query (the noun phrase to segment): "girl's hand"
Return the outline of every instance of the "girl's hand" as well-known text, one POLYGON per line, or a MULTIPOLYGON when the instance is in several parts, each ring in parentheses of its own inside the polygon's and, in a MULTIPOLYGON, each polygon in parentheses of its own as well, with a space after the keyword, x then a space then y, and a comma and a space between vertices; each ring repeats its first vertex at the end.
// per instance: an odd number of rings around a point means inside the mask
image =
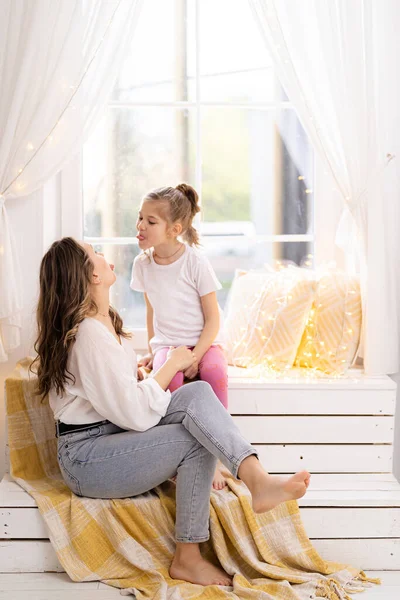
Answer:
POLYGON ((177 348, 170 347, 169 352, 168 350, 167 358, 173 361, 178 371, 184 371, 191 367, 197 359, 192 351, 185 346, 181 346, 177 348))
POLYGON ((138 381, 142 381, 146 379, 150 376, 151 370, 146 367, 138 367, 137 374, 137 379, 138 381))
POLYGON ((149 369, 152 369, 153 363, 153 355, 150 353, 142 357, 138 363, 138 367, 145 367, 149 369))
POLYGON ((199 369, 199 365, 197 359, 196 359, 194 363, 184 372, 184 376, 189 379, 194 379, 198 373, 199 369))

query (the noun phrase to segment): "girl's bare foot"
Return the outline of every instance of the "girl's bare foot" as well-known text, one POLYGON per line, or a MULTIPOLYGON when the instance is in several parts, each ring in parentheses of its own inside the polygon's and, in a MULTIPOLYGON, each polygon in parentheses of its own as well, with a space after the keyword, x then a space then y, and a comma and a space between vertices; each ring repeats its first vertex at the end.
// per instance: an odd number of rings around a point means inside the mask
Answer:
POLYGON ((212 485, 213 489, 217 490, 221 490, 222 489, 227 485, 226 480, 222 474, 217 465, 215 472, 213 481, 212 485))
POLYGON ((232 586, 232 578, 222 569, 216 567, 206 560, 201 555, 197 558, 179 559, 175 556, 169 570, 170 578, 178 579, 205 586, 210 585, 215 585, 232 586))
POLYGON ((259 478, 251 490, 252 498, 252 505, 255 513, 262 513, 272 509, 279 504, 291 500, 298 499, 304 496, 309 485, 311 475, 306 471, 302 471, 297 473, 288 479, 277 476, 272 476, 267 473, 259 474, 259 478))

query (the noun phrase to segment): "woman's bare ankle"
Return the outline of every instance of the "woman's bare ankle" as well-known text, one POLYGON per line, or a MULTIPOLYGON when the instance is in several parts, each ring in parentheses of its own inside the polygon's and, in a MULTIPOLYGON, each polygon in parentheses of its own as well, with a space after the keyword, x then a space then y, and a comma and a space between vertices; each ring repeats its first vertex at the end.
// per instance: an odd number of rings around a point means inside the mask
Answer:
POLYGON ((257 485, 261 476, 269 476, 269 475, 262 466, 260 462, 255 455, 250 455, 243 460, 240 465, 238 471, 238 476, 246 485, 251 492, 257 485))
POLYGON ((169 569, 170 578, 184 580, 196 584, 205 585, 223 585, 227 586, 232 585, 232 577, 227 574, 222 568, 217 567, 201 556, 200 549, 198 544, 184 543, 177 543, 176 553, 169 569))
POLYGON ((185 562, 189 561, 196 560, 201 556, 199 543, 188 543, 176 542, 176 551, 173 560, 177 562, 185 562))

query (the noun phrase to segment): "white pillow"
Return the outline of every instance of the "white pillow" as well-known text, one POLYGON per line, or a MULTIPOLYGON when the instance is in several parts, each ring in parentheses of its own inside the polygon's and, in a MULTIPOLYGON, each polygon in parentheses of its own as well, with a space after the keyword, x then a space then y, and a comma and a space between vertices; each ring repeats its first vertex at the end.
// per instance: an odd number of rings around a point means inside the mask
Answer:
POLYGON ((291 266, 279 271, 259 271, 239 272, 233 282, 229 299, 225 324, 225 334, 228 362, 234 366, 249 367, 259 365, 278 370, 292 367, 315 295, 316 283, 311 272, 305 269, 291 266))

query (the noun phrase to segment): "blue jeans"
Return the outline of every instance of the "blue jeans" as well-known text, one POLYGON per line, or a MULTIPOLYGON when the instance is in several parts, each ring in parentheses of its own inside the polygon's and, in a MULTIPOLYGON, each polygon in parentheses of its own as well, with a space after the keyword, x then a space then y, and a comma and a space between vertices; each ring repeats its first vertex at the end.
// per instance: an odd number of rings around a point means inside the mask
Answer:
POLYGON ((157 425, 144 432, 127 431, 109 422, 85 431, 68 433, 58 438, 58 458, 63 478, 69 487, 76 495, 94 498, 122 498, 136 496, 146 492, 177 474, 176 500, 176 542, 205 542, 209 537, 209 505, 212 482, 217 460, 221 461, 236 478, 241 461, 250 455, 257 455, 256 451, 243 437, 229 414, 219 401, 208 383, 197 381, 186 385, 174 392, 166 414, 157 425))

